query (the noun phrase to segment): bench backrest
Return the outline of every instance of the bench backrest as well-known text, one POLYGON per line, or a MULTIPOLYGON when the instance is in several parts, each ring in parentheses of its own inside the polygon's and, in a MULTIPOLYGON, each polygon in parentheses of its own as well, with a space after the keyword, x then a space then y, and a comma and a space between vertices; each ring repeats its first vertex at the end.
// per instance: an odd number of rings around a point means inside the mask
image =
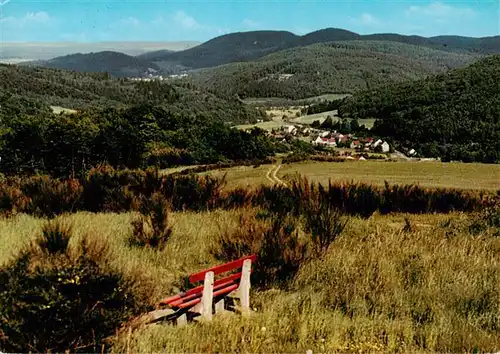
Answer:
POLYGON ((256 259, 256 255, 250 255, 234 261, 208 269, 202 271, 191 275, 188 280, 192 283, 194 283, 205 280, 205 274, 208 272, 213 272, 215 275, 227 272, 236 269, 242 268, 243 264, 245 260, 251 260, 252 263, 254 263, 256 259))

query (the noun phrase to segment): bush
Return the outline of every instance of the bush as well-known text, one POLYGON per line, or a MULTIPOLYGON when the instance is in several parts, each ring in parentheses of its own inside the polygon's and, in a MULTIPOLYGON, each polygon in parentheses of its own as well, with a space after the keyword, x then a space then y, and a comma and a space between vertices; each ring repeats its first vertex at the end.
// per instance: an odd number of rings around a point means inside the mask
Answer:
POLYGON ((67 350, 73 352, 93 352, 102 351, 109 347, 110 343, 107 339, 124 323, 144 309, 134 292, 133 283, 111 267, 107 261, 108 250, 105 244, 97 243, 86 238, 73 250, 69 246, 70 235, 68 226, 54 223, 46 226, 42 235, 35 244, 25 249, 17 258, 0 269, 0 350, 11 352, 63 352, 67 350))
POLYGON ((169 207, 168 203, 160 192, 156 192, 149 198, 143 197, 142 203, 140 209, 142 214, 132 221, 133 232, 129 239, 129 245, 140 247, 149 247, 162 251, 165 247, 172 233, 172 229, 169 226, 168 213, 169 215, 169 207))
POLYGON ((325 254, 330 246, 343 231, 348 223, 348 219, 344 218, 340 212, 325 204, 313 204, 307 209, 305 214, 306 226, 306 230, 311 233, 314 250, 317 256, 321 256, 325 254))
POLYGON ((217 258, 226 261, 234 260, 252 254, 257 254, 257 261, 253 266, 252 283, 258 287, 265 288, 273 286, 287 287, 303 263, 308 259, 309 253, 307 242, 299 237, 299 225, 296 218, 289 215, 273 215, 270 220, 257 220, 254 214, 247 213, 240 217, 240 224, 234 233, 228 234, 226 230, 222 230, 218 246, 214 251, 217 258))
POLYGON ((52 217, 64 213, 73 211, 78 208, 82 193, 82 188, 78 180, 74 179, 62 180, 50 178, 49 176, 36 176, 31 178, 25 179, 21 185, 21 189, 25 196, 29 198, 26 208, 27 213, 38 216, 52 217))

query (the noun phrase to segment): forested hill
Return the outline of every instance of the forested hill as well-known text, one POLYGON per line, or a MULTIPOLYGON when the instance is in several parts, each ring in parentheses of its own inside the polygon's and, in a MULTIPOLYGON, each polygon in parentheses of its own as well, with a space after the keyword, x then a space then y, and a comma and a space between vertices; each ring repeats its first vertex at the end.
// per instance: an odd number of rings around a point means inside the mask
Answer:
POLYGON ((35 65, 49 68, 64 69, 82 72, 106 72, 114 76, 121 77, 141 76, 150 72, 158 71, 159 67, 155 64, 149 61, 136 57, 117 52, 109 51, 102 51, 102 52, 83 54, 81 53, 58 57, 50 60, 24 63, 23 65, 35 65))
POLYGON ((451 52, 472 52, 484 54, 500 53, 500 36, 480 38, 473 38, 457 36, 440 36, 428 38, 419 36, 409 36, 387 33, 366 35, 362 35, 346 30, 334 28, 326 28, 302 36, 298 36, 290 32, 280 31, 254 31, 233 33, 217 37, 202 44, 187 50, 170 53, 159 53, 143 56, 165 69, 172 68, 196 69, 217 66, 229 63, 255 60, 272 53, 287 49, 327 42, 360 40, 365 41, 385 41, 415 45, 451 52))
POLYGON ((203 88, 219 93, 231 96, 236 94, 242 97, 280 97, 296 99, 331 93, 351 93, 361 89, 370 89, 394 82, 417 79, 469 64, 478 59, 479 55, 471 53, 454 53, 406 44, 383 41, 342 41, 307 46, 281 51, 251 62, 226 64, 215 68, 204 69, 192 74, 188 80, 203 88))
POLYGON ((91 74, 52 69, 23 67, 6 65, 0 65, 0 98, 3 110, 8 106, 15 110, 26 111, 27 107, 44 110, 50 105, 60 106, 73 109, 95 109, 113 107, 126 107, 147 102, 153 104, 167 107, 171 111, 188 115, 209 116, 224 122, 240 123, 253 122, 263 117, 260 112, 247 106, 236 99, 227 100, 197 89, 190 85, 170 84, 162 82, 138 82, 121 79, 114 79, 104 73, 91 74), (19 106, 18 100, 32 103, 19 106))
POLYGON ((447 73, 411 83, 406 83, 358 93, 343 102, 339 110, 340 116, 359 118, 377 118, 374 128, 375 133, 401 142, 403 146, 416 149, 426 156, 440 156, 448 160, 495 162, 500 161, 500 55, 494 55, 479 61, 465 68, 453 70, 447 73))

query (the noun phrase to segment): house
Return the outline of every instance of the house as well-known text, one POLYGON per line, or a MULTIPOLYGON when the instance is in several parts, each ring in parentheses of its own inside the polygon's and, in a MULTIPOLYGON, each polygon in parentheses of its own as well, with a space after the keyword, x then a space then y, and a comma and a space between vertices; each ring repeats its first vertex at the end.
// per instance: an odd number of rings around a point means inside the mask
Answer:
POLYGON ((390 150, 390 146, 387 142, 383 142, 381 146, 382 148, 382 152, 384 153, 388 153, 390 150))
POLYGON ((359 140, 355 140, 351 142, 350 147, 351 149, 355 149, 359 147, 360 147, 360 142, 359 140))
POLYGON ((318 145, 322 145, 326 146, 335 147, 336 145, 336 140, 333 138, 326 138, 319 136, 313 141, 313 144, 318 145))
POLYGON ((382 144, 384 142, 380 139, 379 138, 376 142, 371 145, 374 149, 378 146, 382 144))
POLYGON ((415 149, 411 149, 408 153, 408 155, 413 156, 415 156, 417 153, 415 149))
POLYGON ((322 143, 322 139, 319 135, 315 140, 312 141, 312 144, 315 145, 321 145, 322 143))
POLYGON ((295 126, 291 125, 285 125, 281 127, 283 128, 282 129, 285 133, 295 135, 297 131, 297 128, 295 126))
POLYGON ((320 137, 326 137, 331 133, 328 131, 324 131, 320 133, 320 137))

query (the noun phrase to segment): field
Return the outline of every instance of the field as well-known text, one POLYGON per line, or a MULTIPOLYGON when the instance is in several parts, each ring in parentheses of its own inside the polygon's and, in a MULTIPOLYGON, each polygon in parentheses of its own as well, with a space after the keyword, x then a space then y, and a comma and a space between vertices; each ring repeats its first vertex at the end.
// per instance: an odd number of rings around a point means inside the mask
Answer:
MULTIPOLYGON (((367 220, 351 217, 345 231, 321 259, 312 259, 305 263, 288 289, 252 289, 251 302, 254 311, 248 320, 234 314, 215 316, 212 323, 190 324, 183 328, 167 325, 153 325, 114 338, 113 352, 304 352, 310 348, 314 352, 357 352, 361 351, 406 352, 471 352, 476 348, 480 351, 493 352, 500 349, 498 322, 500 264, 497 256, 500 251, 500 238, 491 236, 475 237, 464 231, 469 219, 464 214, 410 216, 411 230, 404 229, 406 215, 395 214, 387 216, 374 216, 367 220)), ((234 233, 238 227, 239 211, 198 212, 172 213, 173 234, 165 250, 136 249, 126 246, 126 239, 131 232, 130 224, 133 214, 102 214, 80 213, 60 217, 73 224, 73 243, 85 235, 108 242, 111 246, 112 265, 129 274, 140 274, 153 300, 176 293, 183 277, 191 273, 219 263, 212 254, 220 247, 219 240, 221 233, 234 233)), ((0 265, 40 233, 45 220, 21 215, 0 221, 0 265)))
MULTIPOLYGON (((381 185, 386 181, 390 183, 405 184, 417 183, 425 187, 440 187, 468 189, 500 190, 500 165, 427 162, 393 162, 371 161, 352 161, 339 163, 317 162, 306 162, 282 165, 277 175, 282 180, 287 175, 293 175, 297 173, 307 176, 310 180, 325 183, 330 179, 334 181, 353 181, 381 185)), ((254 186, 260 183, 269 183, 265 175, 270 165, 256 168, 246 166, 207 172, 215 176, 221 176, 227 173, 228 188, 254 186)))

